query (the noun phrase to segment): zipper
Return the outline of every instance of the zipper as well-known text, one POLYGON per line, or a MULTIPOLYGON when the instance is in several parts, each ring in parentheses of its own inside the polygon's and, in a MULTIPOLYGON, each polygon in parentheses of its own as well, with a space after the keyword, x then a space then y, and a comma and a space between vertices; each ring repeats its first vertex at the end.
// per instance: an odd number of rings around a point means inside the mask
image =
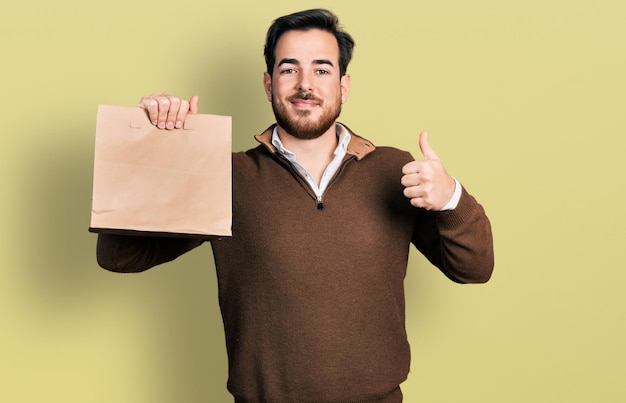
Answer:
MULTIPOLYGON (((278 161, 289 169, 295 177, 297 177, 302 186, 306 188, 310 191, 310 194, 314 199, 316 203, 316 207, 319 212, 324 210, 323 198, 323 194, 317 196, 311 187, 306 180, 291 163, 284 156, 277 152, 272 154, 278 159, 278 161)), ((354 155, 347 155, 347 158, 342 163, 329 183, 324 192, 325 193, 329 190, 332 185, 342 173, 347 163, 356 158, 354 155)))
POLYGON ((321 211, 322 209, 323 211, 324 207, 322 199, 322 195, 318 195, 320 196, 317 196, 317 209, 321 211))
MULTIPOLYGON (((354 155, 349 155, 341 164, 328 184, 324 192, 324 195, 336 181, 342 173, 346 165, 352 160, 356 158, 354 155)), ((323 199, 323 195, 319 195, 317 198, 317 209, 320 211, 324 210, 323 199)))

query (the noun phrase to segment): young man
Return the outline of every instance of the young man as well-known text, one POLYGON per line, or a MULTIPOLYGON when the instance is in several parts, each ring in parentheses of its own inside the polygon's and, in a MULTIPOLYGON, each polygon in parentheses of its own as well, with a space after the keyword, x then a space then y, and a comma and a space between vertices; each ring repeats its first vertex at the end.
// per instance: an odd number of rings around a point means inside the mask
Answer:
MULTIPOLYGON (((406 152, 386 147, 377 147, 336 121, 350 90, 350 77, 345 73, 355 44, 350 36, 339 29, 336 17, 326 10, 310 10, 278 18, 268 31, 265 52, 267 67, 263 83, 277 122, 256 138, 261 145, 244 153, 233 153, 233 236, 211 242, 218 275, 220 306, 224 323, 229 363, 228 388, 238 402, 402 402, 400 386, 409 372, 410 356, 405 328, 404 279, 411 242, 450 279, 462 283, 487 282, 493 269, 492 234, 485 211, 445 169, 429 145, 425 132, 419 137, 424 160, 416 161, 406 152)), ((105 269, 122 272, 138 272, 173 259, 199 245, 202 241, 100 235, 98 241, 98 261, 105 269)), ((180 127, 187 113, 197 112, 197 96, 188 101, 167 94, 142 97, 139 107, 145 108, 153 123, 163 129, 180 127)))

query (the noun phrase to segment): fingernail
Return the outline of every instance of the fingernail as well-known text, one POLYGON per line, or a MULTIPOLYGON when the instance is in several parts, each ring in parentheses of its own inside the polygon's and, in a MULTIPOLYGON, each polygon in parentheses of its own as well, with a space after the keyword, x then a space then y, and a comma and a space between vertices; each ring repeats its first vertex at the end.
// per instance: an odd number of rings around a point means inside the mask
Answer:
POLYGON ((169 120, 166 124, 166 128, 171 130, 172 129, 174 128, 174 123, 170 121, 169 120))
POLYGON ((182 123, 181 121, 176 121, 175 127, 177 128, 181 128, 183 124, 182 123))
POLYGON ((160 129, 164 129, 165 127, 165 122, 160 122, 159 121, 158 126, 160 129))

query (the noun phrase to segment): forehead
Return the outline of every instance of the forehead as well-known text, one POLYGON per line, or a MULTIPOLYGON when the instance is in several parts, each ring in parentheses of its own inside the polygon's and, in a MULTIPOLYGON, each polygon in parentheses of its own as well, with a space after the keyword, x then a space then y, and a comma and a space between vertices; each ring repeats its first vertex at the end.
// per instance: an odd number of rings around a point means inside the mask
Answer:
POLYGON ((327 59, 333 62, 337 63, 339 58, 339 49, 337 41, 334 35, 329 32, 317 29, 311 29, 309 30, 294 30, 284 33, 279 39, 276 45, 275 52, 275 57, 277 62, 284 58, 295 59, 303 63, 312 60, 327 59))

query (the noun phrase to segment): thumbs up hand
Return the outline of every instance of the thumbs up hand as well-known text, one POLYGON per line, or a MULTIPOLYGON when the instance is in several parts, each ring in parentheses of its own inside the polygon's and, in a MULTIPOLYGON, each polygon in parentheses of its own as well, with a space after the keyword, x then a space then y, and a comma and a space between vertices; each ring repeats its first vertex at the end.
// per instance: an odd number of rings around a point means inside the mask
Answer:
POLYGON ((426 132, 421 132, 419 140, 419 146, 424 158, 423 160, 418 160, 407 163, 402 170, 403 175, 401 182, 404 187, 404 195, 409 198, 412 205, 419 208, 437 211, 443 209, 453 196, 456 184, 454 179, 448 174, 436 153, 430 146, 428 142, 428 136, 426 132))

